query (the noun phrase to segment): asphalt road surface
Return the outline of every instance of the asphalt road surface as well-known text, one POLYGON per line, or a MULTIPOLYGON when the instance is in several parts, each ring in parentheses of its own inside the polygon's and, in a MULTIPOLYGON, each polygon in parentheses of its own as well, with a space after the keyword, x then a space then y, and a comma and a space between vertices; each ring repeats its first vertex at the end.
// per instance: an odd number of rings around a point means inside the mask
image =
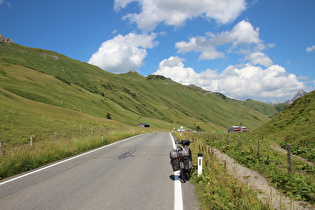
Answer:
POLYGON ((197 207, 192 186, 188 183, 180 184, 178 178, 173 172, 169 163, 169 151, 173 147, 171 133, 149 133, 129 138, 115 143, 44 167, 25 174, 0 181, 0 210, 14 209, 15 210, 24 209, 113 209, 117 210, 124 209, 151 209, 197 209, 197 207))

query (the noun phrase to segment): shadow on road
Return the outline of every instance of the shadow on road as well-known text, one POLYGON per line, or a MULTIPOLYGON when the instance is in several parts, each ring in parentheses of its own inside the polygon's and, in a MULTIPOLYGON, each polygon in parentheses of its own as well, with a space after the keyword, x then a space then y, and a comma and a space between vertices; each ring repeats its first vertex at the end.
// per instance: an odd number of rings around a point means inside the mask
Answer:
POLYGON ((171 180, 175 181, 180 180, 179 175, 171 175, 169 176, 171 180))

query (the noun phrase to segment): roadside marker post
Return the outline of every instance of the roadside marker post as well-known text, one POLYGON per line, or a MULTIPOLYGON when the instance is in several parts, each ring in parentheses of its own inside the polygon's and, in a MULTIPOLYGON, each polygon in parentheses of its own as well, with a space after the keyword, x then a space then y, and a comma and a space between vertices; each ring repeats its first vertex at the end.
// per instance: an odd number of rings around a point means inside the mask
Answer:
POLYGON ((203 156, 202 158, 203 154, 202 153, 198 153, 198 167, 197 168, 198 172, 198 176, 200 176, 202 173, 202 162, 203 156))
POLYGON ((287 144, 287 156, 288 168, 288 172, 291 173, 292 171, 292 162, 291 158, 292 154, 291 149, 291 145, 289 144, 287 144))
POLYGON ((33 143, 33 138, 34 137, 30 136, 30 147, 32 147, 33 143))

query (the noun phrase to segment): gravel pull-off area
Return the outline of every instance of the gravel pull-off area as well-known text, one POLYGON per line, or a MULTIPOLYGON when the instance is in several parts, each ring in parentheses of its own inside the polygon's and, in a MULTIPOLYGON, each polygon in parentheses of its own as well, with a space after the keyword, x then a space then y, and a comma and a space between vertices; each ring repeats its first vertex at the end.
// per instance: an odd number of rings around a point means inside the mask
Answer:
POLYGON ((226 167, 230 174, 236 177, 244 183, 251 187, 255 189, 259 192, 258 198, 263 202, 269 204, 271 208, 278 209, 294 210, 307 209, 315 209, 315 207, 307 203, 294 201, 287 197, 282 194, 278 190, 271 186, 269 182, 265 178, 255 171, 253 171, 239 164, 227 155, 222 153, 216 149, 212 148, 216 156, 226 164, 226 167))

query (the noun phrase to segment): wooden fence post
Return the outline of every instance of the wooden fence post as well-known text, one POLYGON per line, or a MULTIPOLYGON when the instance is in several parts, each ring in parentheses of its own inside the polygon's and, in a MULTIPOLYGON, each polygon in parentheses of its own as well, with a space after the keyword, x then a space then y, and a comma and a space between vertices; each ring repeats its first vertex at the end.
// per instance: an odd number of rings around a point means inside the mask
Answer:
POLYGON ((258 158, 260 161, 260 137, 258 137, 258 158))
POLYGON ((242 146, 242 143, 240 135, 238 137, 238 145, 239 147, 242 146))
POLYGON ((33 142, 33 138, 34 137, 30 136, 30 147, 32 147, 33 142))
POLYGON ((56 140, 56 132, 54 132, 54 135, 53 140, 56 140))
POLYGON ((292 172, 292 168, 291 153, 291 147, 289 143, 287 146, 287 153, 288 161, 287 159, 288 163, 288 170, 290 174, 292 172))
POLYGON ((0 155, 2 155, 2 145, 0 141, 0 155))
POLYGON ((69 129, 68 140, 71 141, 71 133, 72 129, 69 129))

